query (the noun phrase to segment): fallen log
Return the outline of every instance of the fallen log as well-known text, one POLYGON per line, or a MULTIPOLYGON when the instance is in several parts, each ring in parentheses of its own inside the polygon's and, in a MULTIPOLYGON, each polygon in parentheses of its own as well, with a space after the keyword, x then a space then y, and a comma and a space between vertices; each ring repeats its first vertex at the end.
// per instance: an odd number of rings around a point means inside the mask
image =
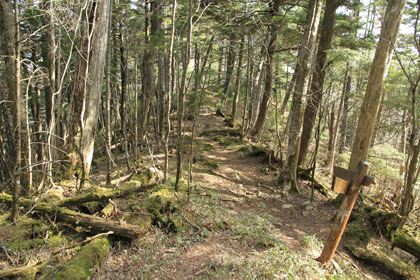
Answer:
POLYGON ((12 279, 16 279, 20 276, 25 276, 25 279, 35 279, 35 275, 44 267, 46 263, 36 265, 32 266, 18 267, 11 269, 0 271, 0 279, 8 279, 8 278, 12 279))
POLYGON ((418 259, 420 259, 420 242, 416 239, 405 233, 399 230, 394 233, 393 239, 392 248, 396 247, 401 249, 409 253, 414 256, 418 259))
POLYGON ((394 279, 402 279, 413 280, 418 279, 419 275, 414 268, 407 265, 405 263, 393 260, 388 256, 379 250, 370 250, 365 248, 354 246, 346 246, 345 244, 345 248, 350 251, 353 256, 362 261, 366 263, 377 267, 384 273, 388 275, 394 279))
POLYGON ((92 275, 95 270, 103 261, 107 255, 109 248, 109 242, 107 238, 103 238, 99 239, 96 239, 86 245, 58 270, 58 272, 51 279, 58 280, 64 279, 69 280, 83 280, 88 279, 92 275))
POLYGON ((58 221, 62 221, 67 222, 76 226, 81 226, 87 230, 91 232, 101 232, 112 231, 114 235, 130 239, 135 239, 141 236, 147 232, 148 228, 147 224, 150 224, 150 221, 145 221, 146 226, 140 226, 117 222, 118 221, 109 220, 95 216, 84 214, 61 207, 53 206, 46 203, 40 203, 34 206, 34 210, 40 213, 44 214, 53 215, 58 221))
POLYGON ((114 189, 101 188, 94 192, 86 193, 82 194, 59 201, 56 205, 60 207, 76 206, 87 202, 94 201, 107 201, 111 198, 123 197, 133 193, 145 192, 153 188, 158 185, 156 183, 144 185, 136 181, 130 181, 118 188, 114 189))
MULTIPOLYGON (((147 232, 151 225, 150 220, 145 220, 143 225, 133 225, 105 219, 100 217, 84 214, 78 212, 54 205, 50 205, 49 203, 41 202, 33 205, 30 199, 20 199, 20 203, 25 206, 28 207, 32 206, 33 210, 42 214, 52 215, 58 221, 66 222, 76 226, 81 226, 90 232, 95 233, 112 231, 114 235, 130 239, 135 239, 141 236, 147 232)), ((0 196, 0 201, 9 204, 13 201, 10 195, 2 193, 0 196)))

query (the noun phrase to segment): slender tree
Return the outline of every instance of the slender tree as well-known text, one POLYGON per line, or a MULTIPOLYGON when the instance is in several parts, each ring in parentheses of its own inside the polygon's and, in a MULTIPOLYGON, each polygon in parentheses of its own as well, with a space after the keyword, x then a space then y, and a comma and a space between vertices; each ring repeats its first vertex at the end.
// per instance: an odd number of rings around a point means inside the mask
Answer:
POLYGON ((331 47, 336 10, 345 1, 341 0, 326 0, 326 6, 321 29, 320 30, 320 39, 316 56, 316 60, 310 87, 308 93, 307 101, 304 113, 303 121, 303 125, 300 144, 298 162, 298 166, 302 163, 307 151, 312 132, 314 126, 318 108, 322 98, 324 80, 328 65, 327 56, 327 52, 331 47))
POLYGON ((349 170, 355 170, 358 164, 362 160, 366 160, 375 126, 379 109, 381 99, 383 94, 384 80, 387 75, 392 55, 392 51, 397 38, 398 31, 406 0, 389 0, 387 6, 382 24, 380 36, 376 49, 374 57, 369 74, 368 83, 355 134, 349 165, 349 170))
POLYGON ((293 94, 290 115, 290 123, 287 152, 284 166, 281 174, 279 178, 279 183, 284 186, 285 191, 293 190, 299 192, 296 181, 297 163, 299 151, 300 134, 302 123, 302 117, 303 97, 306 93, 309 80, 309 74, 317 31, 321 14, 322 0, 311 0, 308 7, 306 20, 305 33, 300 46, 298 56, 298 63, 296 68, 297 74, 293 94))

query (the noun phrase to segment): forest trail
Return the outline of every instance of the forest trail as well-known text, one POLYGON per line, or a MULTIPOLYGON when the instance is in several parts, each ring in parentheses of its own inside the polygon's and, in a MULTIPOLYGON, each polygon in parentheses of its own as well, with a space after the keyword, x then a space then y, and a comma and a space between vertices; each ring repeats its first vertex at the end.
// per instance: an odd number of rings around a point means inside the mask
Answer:
MULTIPOLYGON (((195 145, 192 192, 189 206, 182 210, 183 217, 190 225, 190 231, 177 234, 166 234, 155 228, 144 237, 138 246, 116 246, 93 279, 235 279, 277 278, 284 279, 281 275, 266 275, 267 272, 258 272, 261 259, 265 261, 268 250, 274 256, 279 253, 277 243, 281 244, 281 258, 277 261, 287 266, 288 259, 296 255, 317 266, 313 259, 317 257, 329 231, 335 210, 325 197, 316 192, 314 202, 310 203, 311 189, 301 181, 300 187, 303 194, 299 195, 293 193, 286 197, 282 196, 276 181, 278 174, 270 169, 262 157, 246 155, 242 150, 243 144, 238 136, 226 136, 226 128, 223 118, 215 115, 214 108, 203 108, 198 119, 195 145), (189 217, 201 216, 202 222, 189 217)), ((367 279, 385 279, 377 276, 368 276, 366 268, 360 269, 360 265, 350 258, 345 251, 339 248, 337 257, 367 279)), ((289 265, 290 273, 296 273, 296 277, 290 279, 315 279, 293 266, 296 260, 289 265)), ((161 164, 162 157, 157 154, 154 160, 157 165, 161 164)), ((331 266, 330 271, 336 269, 331 266)))

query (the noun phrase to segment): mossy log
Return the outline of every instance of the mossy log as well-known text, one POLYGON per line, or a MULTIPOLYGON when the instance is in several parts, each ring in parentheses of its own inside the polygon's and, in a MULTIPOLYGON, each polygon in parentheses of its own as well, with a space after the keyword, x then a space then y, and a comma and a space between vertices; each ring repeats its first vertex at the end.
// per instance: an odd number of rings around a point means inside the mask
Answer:
POLYGON ((354 246, 345 246, 345 248, 351 252, 353 256, 362 261, 366 263, 377 267, 384 273, 390 276, 394 279, 405 279, 410 280, 419 279, 419 273, 412 267, 402 262, 398 262, 392 259, 384 253, 377 250, 370 250, 365 248, 354 246))
POLYGON ((401 231, 397 231, 394 235, 393 240, 392 247, 396 247, 401 249, 411 254, 419 259, 420 259, 420 242, 416 239, 401 231))
MULTIPOLYGON (((53 206, 46 203, 40 203, 35 206, 34 210, 44 214, 54 215, 59 221, 63 221, 77 226, 81 226, 91 232, 99 232, 112 231, 114 235, 130 239, 135 239, 141 236, 148 230, 147 226, 143 227, 117 222, 118 221, 109 220, 95 216, 84 214, 61 207, 53 206)), ((146 220, 144 224, 149 224, 146 220)))
MULTIPOLYGON (((53 215, 57 220, 69 223, 77 226, 81 226, 90 232, 105 232, 112 231, 114 235, 130 239, 135 239, 141 236, 149 230, 151 222, 145 219, 144 226, 127 224, 105 219, 100 217, 84 214, 61 207, 43 202, 40 202, 33 206, 33 210, 43 214, 53 215)), ((12 202, 12 196, 2 193, 0 196, 0 201, 9 204, 12 202)), ((32 202, 28 199, 21 199, 21 204, 30 207, 32 202)))
POLYGON ((370 214, 369 218, 370 222, 372 225, 372 227, 379 231, 389 239, 391 239, 392 236, 400 224, 402 219, 400 215, 395 211, 389 211, 383 210, 377 209, 379 210, 372 211, 370 214))
POLYGON ((101 210, 101 214, 106 217, 110 217, 114 215, 115 213, 115 208, 114 204, 110 203, 109 203, 101 210))
MULTIPOLYGON (((314 188, 322 194, 327 197, 329 197, 328 191, 329 187, 326 183, 322 181, 319 177, 315 175, 314 178, 314 188)), ((297 176, 301 179, 307 181, 312 181, 312 177, 311 173, 312 171, 313 170, 309 169, 298 168, 297 176)))
POLYGON ((65 263, 53 277, 52 279, 57 280, 65 279, 68 280, 82 280, 89 279, 95 270, 103 261, 107 255, 109 248, 109 242, 107 238, 100 238, 102 239, 97 239, 86 245, 67 262, 65 263))
POLYGON ((46 263, 42 263, 34 266, 16 267, 16 268, 0 271, 0 279, 15 279, 21 276, 25 277, 25 279, 34 279, 36 274, 44 267, 46 263))
POLYGON ((121 197, 129 195, 134 193, 145 192, 157 186, 157 184, 152 184, 142 185, 136 181, 130 182, 132 181, 126 183, 119 188, 113 189, 102 188, 94 192, 86 193, 82 194, 69 198, 60 201, 55 205, 62 207, 75 206, 80 205, 87 202, 94 201, 106 201, 112 198, 121 197))

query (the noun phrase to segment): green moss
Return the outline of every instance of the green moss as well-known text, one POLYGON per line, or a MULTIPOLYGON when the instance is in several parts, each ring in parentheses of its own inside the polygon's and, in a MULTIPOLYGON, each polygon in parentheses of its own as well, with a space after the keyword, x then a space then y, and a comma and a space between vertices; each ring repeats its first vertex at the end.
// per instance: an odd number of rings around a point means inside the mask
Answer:
POLYGON ((240 139, 233 138, 228 136, 223 136, 217 135, 212 138, 212 140, 216 141, 222 146, 227 148, 228 147, 237 147, 242 144, 240 139))
POLYGON ((100 211, 102 209, 103 205, 100 201, 90 201, 92 202, 87 202, 85 203, 81 206, 83 214, 84 213, 91 214, 91 215, 96 213, 100 211))
POLYGON ((420 241, 417 239, 400 230, 399 230, 394 233, 392 241, 394 246, 400 248, 418 258, 420 258, 420 241))
MULTIPOLYGON (((3 238, 3 242, 18 243, 23 243, 22 247, 31 246, 26 244, 28 240, 36 239, 39 237, 43 237, 45 232, 49 229, 48 225, 41 221, 26 217, 21 217, 16 224, 11 224, 8 222, 6 220, 2 226, 1 231, 3 238)), ((19 245, 14 245, 15 248, 19 247, 19 245)))
POLYGON ((16 252, 23 250, 27 250, 32 248, 39 247, 45 244, 45 241, 42 239, 32 239, 28 240, 21 240, 14 242, 5 242, 5 247, 10 249, 16 252))
POLYGON ((378 209, 374 209, 370 214, 370 220, 372 225, 376 225, 383 235, 385 235, 390 238, 398 227, 400 225, 402 217, 397 214, 399 213, 390 211, 385 211, 378 209))
POLYGON ((218 169, 219 167, 219 163, 217 161, 207 158, 203 156, 196 156, 193 158, 193 162, 195 163, 199 163, 203 165, 207 166, 214 169, 218 169))
POLYGON ((32 248, 40 247, 46 244, 47 244, 47 248, 53 248, 67 242, 67 239, 63 237, 59 236, 53 236, 47 240, 43 239, 30 239, 20 240, 13 242, 5 242, 5 246, 10 249, 16 252, 23 250, 28 250, 32 248))
POLYGON ((63 193, 62 193, 57 190, 51 189, 46 192, 44 197, 44 201, 49 202, 56 202, 61 200, 65 198, 64 197, 63 193))
POLYGON ((142 169, 142 170, 137 173, 137 174, 133 176, 129 182, 135 182, 141 185, 142 184, 144 184, 151 180, 153 176, 152 172, 148 169, 142 169))
POLYGON ((3 226, 9 224, 7 223, 11 223, 8 221, 10 217, 10 214, 2 214, 4 215, 0 215, 0 226, 3 226))
POLYGON ((124 215, 123 220, 130 224, 138 226, 145 232, 150 229, 150 228, 152 224, 152 220, 150 216, 151 215, 146 215, 142 213, 135 212, 133 213, 128 213, 124 215))
POLYGON ((213 151, 214 150, 214 146, 211 144, 207 142, 202 141, 201 145, 199 146, 199 150, 205 152, 213 151))
POLYGON ((346 241, 347 242, 355 244, 355 243, 361 246, 366 247, 370 241, 374 233, 370 231, 368 226, 364 225, 358 221, 357 222, 353 222, 347 225, 343 237, 346 241))
POLYGON ((183 193, 178 193, 176 197, 171 186, 162 185, 155 188, 152 192, 147 198, 144 203, 147 210, 151 215, 152 220, 153 224, 168 231, 178 232, 183 231, 186 227, 182 220, 177 212, 180 206, 180 202, 183 198, 183 193))
POLYGON ((61 245, 65 243, 67 243, 67 239, 64 237, 56 235, 53 236, 47 240, 47 247, 49 248, 53 248, 61 245))
POLYGON ((265 147, 261 145, 252 145, 250 146, 244 146, 239 149, 239 151, 243 152, 246 156, 253 157, 267 156, 267 152, 265 147))
POLYGON ((402 261, 396 261, 390 257, 390 255, 380 250, 376 249, 375 250, 357 247, 346 246, 345 247, 350 250, 353 255, 367 263, 371 265, 376 266, 383 272, 387 274, 394 279, 419 279, 420 273, 413 268, 413 267, 402 261))
POLYGON ((69 280, 81 280, 88 279, 94 272, 97 266, 99 266, 105 258, 108 252, 109 246, 109 241, 105 238, 100 238, 102 239, 97 239, 86 245, 71 259, 61 267, 61 269, 54 275, 53 279, 58 280, 64 279, 69 280))
POLYGON ((209 168, 202 168, 196 167, 195 169, 194 167, 194 172, 200 173, 204 173, 223 178, 225 177, 221 175, 216 173, 213 169, 209 168))

